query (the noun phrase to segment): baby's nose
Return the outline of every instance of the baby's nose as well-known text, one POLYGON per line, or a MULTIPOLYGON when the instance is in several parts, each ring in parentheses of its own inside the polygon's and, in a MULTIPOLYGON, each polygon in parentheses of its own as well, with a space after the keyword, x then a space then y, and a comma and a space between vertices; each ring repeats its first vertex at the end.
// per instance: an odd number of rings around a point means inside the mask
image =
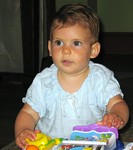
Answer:
POLYGON ((66 54, 70 54, 71 52, 71 47, 69 46, 64 46, 63 49, 63 53, 66 54))

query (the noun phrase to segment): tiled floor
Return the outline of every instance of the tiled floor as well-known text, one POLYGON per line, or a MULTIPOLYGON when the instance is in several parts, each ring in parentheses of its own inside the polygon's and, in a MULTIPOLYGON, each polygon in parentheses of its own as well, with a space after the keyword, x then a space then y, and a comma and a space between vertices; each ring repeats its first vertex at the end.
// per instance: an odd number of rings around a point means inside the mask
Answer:
MULTIPOLYGON (((1 98, 0 105, 1 106, 0 109, 1 110, 0 117, 0 148, 6 145, 14 140, 14 122, 17 114, 22 106, 21 100, 22 98, 25 94, 28 87, 30 83, 23 84, 23 82, 12 81, 8 82, 4 81, 0 81, 0 100, 1 98)), ((133 112, 133 98, 132 94, 133 90, 133 69, 132 64, 133 60, 132 56, 129 56, 125 62, 125 56, 121 57, 120 57, 119 61, 115 55, 113 58, 109 57, 106 57, 106 60, 103 61, 103 65, 104 64, 110 68, 113 69, 117 76, 124 93, 125 93, 125 98, 130 108, 130 112, 133 112), (128 62, 128 65, 125 64, 128 62)), ((132 140, 130 135, 133 130, 133 124, 131 124, 131 120, 126 130, 127 131, 122 131, 122 136, 126 135, 124 138, 128 139, 129 137, 133 142, 133 137, 132 140)))

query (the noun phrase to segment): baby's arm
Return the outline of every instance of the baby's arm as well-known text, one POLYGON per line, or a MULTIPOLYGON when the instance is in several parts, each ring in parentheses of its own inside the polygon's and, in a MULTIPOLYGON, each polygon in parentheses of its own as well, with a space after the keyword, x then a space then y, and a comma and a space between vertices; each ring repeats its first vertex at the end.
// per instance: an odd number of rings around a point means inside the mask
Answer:
POLYGON ((117 128, 119 129, 123 128, 126 124, 128 120, 129 116, 129 110, 127 105, 124 100, 123 100, 121 96, 118 95, 118 96, 113 97, 109 102, 107 106, 107 112, 103 117, 102 121, 98 122, 97 123, 101 125, 106 125, 104 126, 112 127, 112 126, 117 128))
POLYGON ((16 143, 20 148, 24 148, 28 145, 25 139, 27 138, 31 140, 35 140, 36 134, 34 131, 35 126, 38 120, 39 120, 39 116, 37 112, 32 109, 28 104, 25 104, 21 110, 20 111, 16 119, 15 126, 15 131, 16 143))

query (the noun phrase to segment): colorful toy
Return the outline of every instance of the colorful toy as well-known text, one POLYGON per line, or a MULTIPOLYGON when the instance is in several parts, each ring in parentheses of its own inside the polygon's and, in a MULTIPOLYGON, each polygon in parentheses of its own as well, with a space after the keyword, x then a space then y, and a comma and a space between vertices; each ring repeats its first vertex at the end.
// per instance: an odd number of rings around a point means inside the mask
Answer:
POLYGON ((115 128, 114 127, 110 127, 110 128, 106 126, 102 126, 98 124, 89 124, 91 125, 77 126, 73 127, 73 131, 77 130, 80 131, 85 131, 86 132, 93 131, 102 132, 100 133, 107 132, 108 133, 109 132, 114 133, 116 137, 117 140, 118 138, 118 130, 115 128))
MULTIPOLYGON (((116 147, 116 141, 118 138, 118 132, 116 128, 112 127, 110 128, 105 126, 101 126, 97 124, 89 124, 91 125, 81 126, 77 126, 73 127, 73 130, 68 140, 64 140, 63 138, 57 138, 53 139, 45 134, 41 133, 37 133, 37 137, 35 141, 31 141, 28 139, 26 139, 30 147, 31 146, 35 146, 39 149, 32 149, 35 150, 93 150, 98 148, 100 150, 114 150, 116 147)), ((27 148, 26 150, 28 150, 27 148)), ((29 150, 31 150, 30 148, 29 150)))
POLYGON ((97 124, 89 124, 91 125, 81 126, 77 126, 73 127, 73 130, 70 136, 69 140, 63 140, 61 146, 57 147, 58 148, 53 150, 90 150, 97 149, 99 147, 100 147, 99 150, 112 150, 116 148, 116 139, 118 139, 118 132, 116 128, 112 127, 110 128, 105 126, 101 126, 97 124), (69 149, 68 148, 69 146, 69 149))
POLYGON ((38 147, 38 150, 49 150, 53 148, 51 147, 55 147, 53 146, 60 144, 63 139, 61 138, 50 139, 52 138, 50 137, 45 134, 39 132, 39 133, 36 134, 36 136, 37 136, 35 141, 30 141, 32 140, 26 139, 26 140, 29 145, 26 150, 29 150, 27 149, 31 146, 35 146, 38 147))

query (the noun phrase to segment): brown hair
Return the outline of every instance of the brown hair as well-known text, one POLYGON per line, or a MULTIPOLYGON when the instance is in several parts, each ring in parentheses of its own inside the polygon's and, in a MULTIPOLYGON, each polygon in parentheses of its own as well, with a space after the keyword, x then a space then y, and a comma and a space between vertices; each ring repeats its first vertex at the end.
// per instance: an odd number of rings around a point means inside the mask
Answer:
POLYGON ((56 13, 51 26, 50 35, 50 39, 52 39, 52 33, 54 29, 70 26, 72 26, 76 24, 80 25, 80 26, 89 30, 91 34, 92 44, 98 41, 99 31, 99 20, 97 15, 90 7, 80 4, 67 4, 60 8, 56 13))

